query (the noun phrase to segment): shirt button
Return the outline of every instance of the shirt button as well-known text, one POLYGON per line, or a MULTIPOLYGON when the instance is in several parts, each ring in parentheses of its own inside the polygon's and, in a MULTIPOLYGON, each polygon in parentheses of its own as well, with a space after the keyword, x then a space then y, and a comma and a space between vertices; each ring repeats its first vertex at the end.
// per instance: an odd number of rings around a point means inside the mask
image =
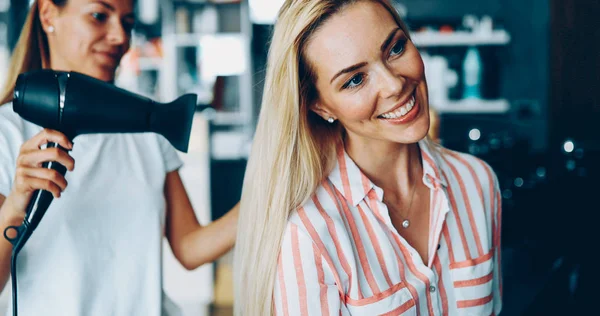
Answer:
POLYGON ((441 246, 439 243, 437 246, 437 250, 440 250, 441 246))
POLYGON ((432 293, 436 291, 436 287, 432 285, 432 286, 429 287, 429 291, 432 293))

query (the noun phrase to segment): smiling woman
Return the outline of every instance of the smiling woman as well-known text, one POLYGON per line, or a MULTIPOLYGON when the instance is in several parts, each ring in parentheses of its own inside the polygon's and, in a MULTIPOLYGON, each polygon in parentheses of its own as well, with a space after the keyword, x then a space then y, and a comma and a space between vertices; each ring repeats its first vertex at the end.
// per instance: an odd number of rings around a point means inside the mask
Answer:
POLYGON ((243 188, 236 257, 236 314, 243 315, 488 315, 500 313, 501 307, 500 245, 500 194, 495 174, 487 164, 473 156, 448 150, 427 139, 429 127, 429 103, 423 61, 400 17, 387 0, 287 0, 280 11, 269 52, 263 102, 243 188))
POLYGON ((107 81, 113 81, 115 70, 119 63, 121 58, 129 48, 131 31, 135 22, 134 18, 132 1, 109 1, 69 0, 69 6, 65 0, 56 0, 52 6, 48 1, 42 1, 40 7, 40 20, 42 28, 49 32, 47 39, 49 46, 55 48, 48 57, 53 69, 58 70, 71 70, 79 72, 107 81))
MULTIPOLYGON (((13 67, 9 70, 6 82, 15 82, 18 75, 26 71, 51 67, 56 70, 64 70, 68 69, 86 74, 107 81, 113 81, 115 72, 121 58, 129 48, 131 31, 135 22, 133 11, 133 1, 46 0, 35 1, 25 24, 20 41, 15 50, 12 60, 13 67), (49 46, 54 48, 51 55, 49 46)), ((0 105, 12 100, 12 85, 7 85, 0 95, 0 105)))

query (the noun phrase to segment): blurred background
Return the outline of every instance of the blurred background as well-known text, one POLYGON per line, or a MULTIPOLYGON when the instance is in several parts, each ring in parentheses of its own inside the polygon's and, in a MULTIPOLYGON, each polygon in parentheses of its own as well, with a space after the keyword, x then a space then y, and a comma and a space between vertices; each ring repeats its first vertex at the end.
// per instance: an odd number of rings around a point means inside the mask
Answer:
MULTIPOLYGON (((471 153, 487 161, 499 176, 503 200, 503 238, 504 306, 502 315, 576 315, 593 313, 597 308, 594 301, 600 279, 594 259, 599 208, 596 197, 600 172, 600 25, 600 0, 392 0, 412 31, 412 39, 420 50, 425 62, 433 117, 431 136, 448 148, 471 153)), ((197 93, 199 98, 189 154, 180 154, 186 163, 181 173, 199 218, 204 224, 219 218, 239 200, 245 167, 260 106, 268 47, 273 26, 281 0, 137 0, 137 23, 131 49, 122 62, 116 84, 160 101, 169 101, 184 93, 197 93)), ((181 268, 164 242, 164 281, 167 294, 185 310, 185 315, 231 315, 232 294, 231 253, 214 263, 189 272, 181 268)), ((29 5, 28 0, 0 0, 0 83, 3 79, 29 5)), ((10 291, 4 291, 1 302, 5 302, 10 291)))

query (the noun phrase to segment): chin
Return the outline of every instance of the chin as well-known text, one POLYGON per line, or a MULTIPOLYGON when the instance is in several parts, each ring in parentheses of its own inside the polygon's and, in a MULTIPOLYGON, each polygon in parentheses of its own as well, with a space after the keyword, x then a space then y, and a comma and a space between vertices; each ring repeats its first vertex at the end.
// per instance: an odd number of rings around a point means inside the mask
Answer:
POLYGON ((393 136, 393 141, 398 143, 409 144, 416 143, 425 138, 428 134, 430 126, 429 115, 428 111, 426 111, 420 115, 415 122, 398 134, 393 136))
POLYGON ((428 134, 429 126, 421 128, 416 128, 413 130, 407 130, 401 137, 401 139, 398 139, 398 142, 401 143, 409 144, 416 143, 420 141, 425 138, 428 134))
POLYGON ((86 74, 97 79, 108 82, 113 82, 115 77, 115 73, 114 70, 99 69, 99 70, 86 74))

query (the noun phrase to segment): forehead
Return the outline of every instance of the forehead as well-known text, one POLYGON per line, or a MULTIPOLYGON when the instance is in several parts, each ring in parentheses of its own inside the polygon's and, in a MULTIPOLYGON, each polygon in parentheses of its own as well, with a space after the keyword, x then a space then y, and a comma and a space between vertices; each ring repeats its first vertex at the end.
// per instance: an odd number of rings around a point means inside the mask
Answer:
POLYGON ((381 55, 380 47, 391 31, 398 27, 393 17, 380 3, 371 1, 362 1, 348 6, 327 20, 313 35, 306 48, 306 54, 309 61, 315 68, 318 77, 325 76, 332 76, 340 70, 360 62, 368 62, 370 58, 381 55))
POLYGON ((134 0, 68 0, 67 3, 68 5, 73 4, 80 6, 85 5, 90 5, 94 4, 106 7, 112 8, 116 11, 122 13, 129 13, 133 11, 133 6, 134 0))

